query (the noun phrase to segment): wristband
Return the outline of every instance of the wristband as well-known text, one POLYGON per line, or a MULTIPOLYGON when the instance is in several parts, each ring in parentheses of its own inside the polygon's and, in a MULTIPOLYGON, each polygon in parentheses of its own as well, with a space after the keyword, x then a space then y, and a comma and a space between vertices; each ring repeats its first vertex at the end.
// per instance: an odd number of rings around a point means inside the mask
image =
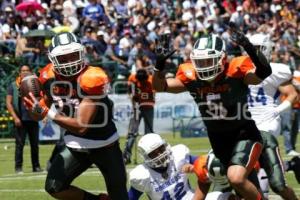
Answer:
POLYGON ((57 112, 52 109, 49 109, 48 114, 47 112, 47 117, 52 120, 54 120, 57 113, 57 112))
POLYGON ((284 100, 281 104, 276 107, 275 110, 279 113, 281 113, 289 109, 289 107, 290 109, 292 105, 290 101, 286 100, 284 100))

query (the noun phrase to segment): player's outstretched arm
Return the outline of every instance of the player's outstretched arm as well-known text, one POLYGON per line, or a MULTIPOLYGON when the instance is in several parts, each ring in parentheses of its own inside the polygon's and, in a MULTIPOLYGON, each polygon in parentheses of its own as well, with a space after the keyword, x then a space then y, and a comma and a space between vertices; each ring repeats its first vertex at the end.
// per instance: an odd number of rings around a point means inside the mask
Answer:
POLYGON ((256 50, 254 46, 253 46, 245 35, 241 32, 238 29, 234 23, 230 22, 229 24, 229 28, 231 32, 231 37, 230 39, 237 44, 241 46, 242 46, 249 56, 254 64, 256 68, 255 72, 253 73, 249 73, 249 76, 245 78, 248 79, 244 82, 247 84, 259 84, 259 83, 270 75, 271 75, 272 71, 271 67, 268 61, 264 55, 263 54, 263 53, 258 50, 256 50))
POLYGON ((170 47, 170 34, 163 34, 159 36, 159 40, 156 41, 156 46, 155 50, 156 54, 156 63, 154 69, 153 83, 152 84, 154 89, 158 92, 162 92, 179 93, 185 91, 186 91, 186 89, 184 85, 180 80, 173 78, 166 79, 165 77, 165 73, 163 71, 165 67, 166 60, 173 55, 176 51, 177 50, 171 50, 170 47))

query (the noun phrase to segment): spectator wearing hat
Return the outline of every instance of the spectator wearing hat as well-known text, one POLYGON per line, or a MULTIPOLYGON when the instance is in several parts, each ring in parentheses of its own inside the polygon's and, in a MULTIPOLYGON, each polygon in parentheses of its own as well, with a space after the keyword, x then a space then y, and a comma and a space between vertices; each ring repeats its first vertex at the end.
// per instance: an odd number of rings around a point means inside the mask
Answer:
POLYGON ((118 65, 112 64, 110 63, 105 65, 104 67, 106 67, 110 73, 109 74, 111 77, 113 73, 114 74, 122 75, 118 77, 124 78, 128 73, 128 69, 124 66, 127 66, 127 61, 125 60, 121 57, 118 54, 120 50, 118 43, 116 39, 117 38, 111 38, 103 57, 103 62, 111 61, 115 61, 117 64, 118 65))
POLYGON ((131 38, 131 34, 129 29, 125 29, 123 35, 124 36, 120 39, 119 44, 119 46, 121 50, 120 49, 119 56, 121 57, 125 60, 129 59, 128 58, 129 52, 132 46, 133 46, 133 42, 131 38))
POLYGON ((241 6, 237 6, 236 11, 231 15, 230 20, 230 21, 234 23, 239 27, 243 28, 244 24, 244 16, 243 7, 241 6))
POLYGON ((107 44, 104 38, 105 36, 105 32, 101 30, 100 29, 97 33, 97 39, 94 44, 96 52, 97 52, 97 54, 101 56, 104 55, 104 54, 106 50, 108 45, 107 44))

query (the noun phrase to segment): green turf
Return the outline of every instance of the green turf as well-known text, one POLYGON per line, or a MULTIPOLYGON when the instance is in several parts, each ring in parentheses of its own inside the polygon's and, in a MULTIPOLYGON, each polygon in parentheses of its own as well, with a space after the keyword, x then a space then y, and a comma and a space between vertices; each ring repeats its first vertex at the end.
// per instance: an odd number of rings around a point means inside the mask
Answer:
MULTIPOLYGON (((44 190, 44 181, 46 176, 46 172, 40 173, 31 173, 30 153, 30 149, 29 145, 26 145, 24 151, 24 175, 16 175, 14 172, 14 140, 0 140, 0 200, 43 200, 52 199, 44 190)), ((73 184, 88 190, 96 194, 100 191, 105 191, 105 186, 103 178, 96 168, 92 168, 76 179, 73 184)), ((207 138, 181 138, 177 134, 175 138, 170 134, 164 134, 163 136, 172 145, 180 143, 186 144, 190 149, 192 154, 196 155, 203 154, 209 150, 210 146, 207 138)), ((40 162, 43 168, 45 168, 47 160, 49 157, 54 146, 55 145, 40 145, 40 162)), ((292 173, 287 173, 287 180, 289 185, 294 188, 298 195, 300 195, 300 185, 296 183, 292 173)), ((195 184, 196 180, 194 176, 190 176, 193 187, 195 184)), ((124 146, 125 139, 121 137, 121 145, 124 146)), ((281 136, 279 139, 281 149, 283 149, 281 136)), ((132 169, 134 165, 127 165, 128 170, 132 169)), ((288 159, 282 150, 283 159, 288 159)), ((137 162, 141 162, 139 156, 137 162)), ((147 199, 146 196, 140 199, 147 199)), ((298 146, 298 150, 300 150, 300 146, 298 146)), ((133 154, 133 162, 135 156, 133 154)))

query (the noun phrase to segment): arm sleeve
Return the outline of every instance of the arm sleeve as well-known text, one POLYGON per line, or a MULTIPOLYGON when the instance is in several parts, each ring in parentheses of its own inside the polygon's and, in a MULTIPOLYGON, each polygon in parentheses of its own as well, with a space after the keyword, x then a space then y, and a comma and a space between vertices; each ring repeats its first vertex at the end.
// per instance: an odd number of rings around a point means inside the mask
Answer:
POLYGON ((131 186, 128 192, 129 200, 138 200, 143 193, 139 191, 132 187, 131 186))
POLYGON ((248 44, 244 46, 244 48, 247 53, 256 67, 256 69, 255 73, 259 78, 263 80, 270 75, 271 75, 272 71, 271 67, 268 61, 264 55, 259 51, 256 51, 255 47, 249 42, 248 44))
POLYGON ((195 164, 193 163, 197 160, 198 156, 190 155, 189 156, 189 163, 191 164, 195 164))

